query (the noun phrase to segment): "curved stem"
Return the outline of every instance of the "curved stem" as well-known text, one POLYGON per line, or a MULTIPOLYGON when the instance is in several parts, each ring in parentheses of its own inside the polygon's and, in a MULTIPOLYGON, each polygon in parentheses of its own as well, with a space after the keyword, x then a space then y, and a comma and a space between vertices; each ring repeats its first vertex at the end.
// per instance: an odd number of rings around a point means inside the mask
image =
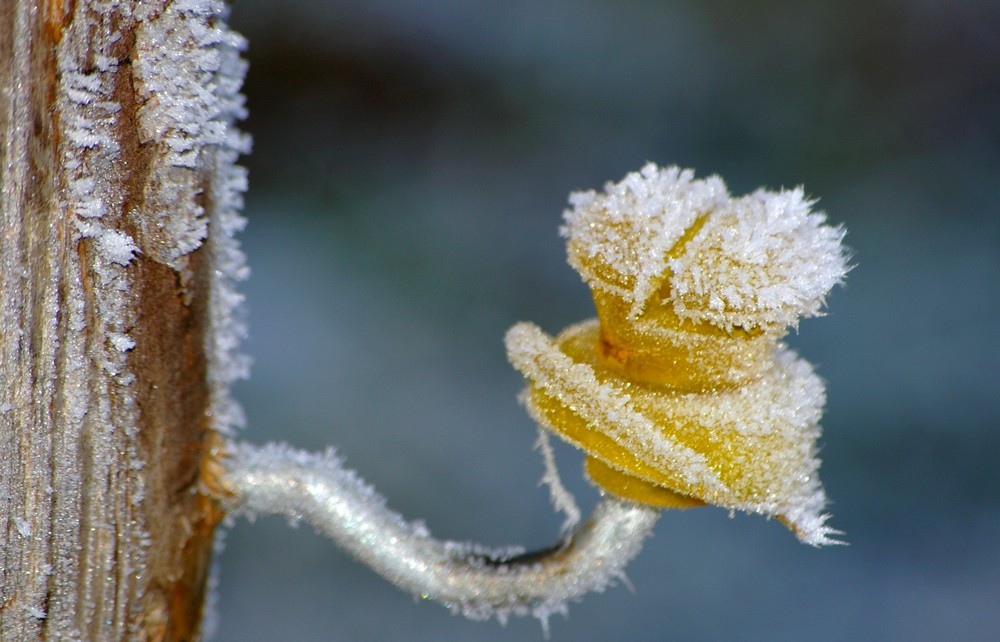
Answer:
POLYGON ((385 505, 384 499, 353 472, 345 468, 331 449, 323 454, 311 454, 280 445, 234 444, 226 464, 225 480, 234 493, 235 506, 251 513, 279 514, 308 522, 359 560, 402 589, 442 603, 474 619, 530 613, 544 620, 550 613, 564 610, 566 602, 593 590, 600 591, 624 575, 624 566, 638 554, 643 540, 651 533, 659 511, 616 499, 604 498, 589 517, 561 543, 541 552, 515 555, 512 551, 491 551, 475 545, 437 540, 422 526, 408 523, 385 505))

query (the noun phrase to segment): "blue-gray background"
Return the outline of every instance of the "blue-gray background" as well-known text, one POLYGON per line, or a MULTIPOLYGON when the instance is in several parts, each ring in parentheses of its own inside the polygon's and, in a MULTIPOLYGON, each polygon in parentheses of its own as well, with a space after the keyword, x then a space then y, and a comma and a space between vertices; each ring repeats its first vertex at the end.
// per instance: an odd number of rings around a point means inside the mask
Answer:
MULTIPOLYGON (((438 537, 537 547, 552 542, 560 522, 537 483, 542 471, 532 423, 514 399, 523 382, 504 359, 501 336, 517 320, 534 320, 550 332, 593 314, 587 290, 565 262, 557 228, 568 191, 601 186, 650 160, 722 175, 735 193, 803 184, 835 222, 846 223, 857 267, 830 299, 828 317, 804 322, 792 341, 830 383, 822 455, 835 526, 846 531, 850 546, 818 550, 801 545, 776 522, 710 508, 666 514, 629 574, 636 592, 619 587, 571 606, 570 618, 552 620, 552 640, 1000 640, 1000 331, 1000 4, 987 0, 740 2, 568 0, 506 2, 239 0, 231 22, 250 39, 247 130, 255 137, 244 244, 254 273, 243 289, 249 298, 253 378, 236 389, 250 417, 244 437, 257 443, 279 439, 310 450, 332 444, 408 518, 422 517, 438 537)), ((234 527, 221 560, 217 640, 540 640, 535 621, 473 623, 402 594, 304 527, 293 531, 279 518, 234 527)), ((588 508, 596 495, 581 479, 578 454, 561 448, 562 474, 588 508)))

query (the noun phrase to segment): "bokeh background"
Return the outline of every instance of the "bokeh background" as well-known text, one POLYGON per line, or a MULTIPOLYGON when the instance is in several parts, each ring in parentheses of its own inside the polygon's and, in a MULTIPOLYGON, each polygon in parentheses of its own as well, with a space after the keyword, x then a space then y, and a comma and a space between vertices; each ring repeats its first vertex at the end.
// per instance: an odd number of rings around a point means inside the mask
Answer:
MULTIPOLYGON (((804 322, 790 340, 830 383, 822 455, 835 526, 845 531, 851 546, 820 550, 802 546, 776 522, 708 508, 666 514, 629 575, 636 592, 620 587, 587 598, 551 623, 551 640, 1000 640, 1000 51, 1000 4, 989 0, 813 0, 799 1, 512 0, 473 3, 450 0, 238 0, 230 22, 250 39, 247 129, 255 139, 243 242, 254 274, 247 283, 254 377, 236 388, 250 421, 242 436, 257 443, 279 439, 310 450, 332 444, 408 518, 423 518, 437 537, 539 547, 554 541, 560 521, 537 484, 542 472, 533 423, 514 400, 523 383, 504 358, 501 336, 517 320, 533 320, 550 332, 593 314, 587 289, 566 263, 557 230, 569 191, 600 187, 651 160, 723 175, 734 193, 804 184, 834 222, 844 222, 857 267, 829 299, 829 316, 804 322)), ((541 640, 535 620, 474 623, 403 594, 311 532, 272 518, 236 523, 221 558, 217 640, 541 640)), ((587 509, 597 497, 580 476, 580 456, 561 447, 562 476, 587 509)))

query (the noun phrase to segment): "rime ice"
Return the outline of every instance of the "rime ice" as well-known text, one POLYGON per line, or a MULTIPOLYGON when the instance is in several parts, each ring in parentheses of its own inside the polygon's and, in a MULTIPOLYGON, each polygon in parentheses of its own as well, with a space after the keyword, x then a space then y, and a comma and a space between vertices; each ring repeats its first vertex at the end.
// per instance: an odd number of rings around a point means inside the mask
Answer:
POLYGON ((235 444, 227 465, 228 480, 236 491, 235 501, 246 511, 276 514, 308 522, 364 563, 404 590, 441 602, 454 611, 474 619, 496 617, 502 621, 512 615, 534 615, 545 623, 551 614, 565 612, 566 604, 590 591, 601 591, 624 578, 624 566, 638 553, 657 518, 657 511, 612 500, 601 503, 587 522, 573 536, 573 540, 548 553, 529 560, 519 560, 520 548, 493 550, 476 544, 434 540, 422 522, 408 523, 387 507, 384 498, 343 464, 332 449, 323 454, 304 453, 282 445, 255 446, 235 444))
POLYGON ((124 233, 116 230, 110 230, 104 229, 96 239, 98 251, 104 256, 107 261, 122 266, 128 265, 138 250, 137 246, 131 237, 124 233))
POLYGON ((799 317, 817 315, 827 291, 842 280, 846 272, 846 254, 841 244, 844 229, 825 225, 826 215, 811 211, 812 201, 805 198, 802 188, 777 193, 760 190, 742 197, 731 197, 721 178, 694 179, 694 171, 675 167, 660 168, 651 163, 615 183, 607 183, 603 193, 580 192, 570 195, 571 209, 565 210, 562 232, 568 239, 569 263, 580 272, 590 287, 623 297, 630 305, 630 315, 639 316, 656 288, 668 283, 673 294, 670 302, 678 316, 724 328, 793 325, 799 317), (692 236, 678 245, 685 233, 692 236))
MULTIPOLYGON (((224 1, 83 0, 46 4, 18 2, 4 4, 5 35, 15 34, 5 48, 4 164, 0 234, 0 317, 0 379, 7 383, 0 408, 0 522, 12 541, 0 548, 0 565, 8 582, 0 590, 4 603, 16 597, 17 606, 0 615, 4 639, 131 639, 145 636, 138 628, 151 601, 132 598, 165 592, 149 570, 150 549, 167 529, 154 501, 162 483, 147 484, 148 453, 138 435, 142 422, 136 360, 157 349, 137 306, 150 282, 150 266, 176 287, 182 304, 190 304, 194 272, 204 270, 208 296, 204 335, 212 427, 226 432, 241 422, 239 409, 229 396, 230 383, 247 371, 237 348, 243 331, 235 282, 247 273, 234 235, 244 224, 238 212, 246 175, 234 162, 250 143, 233 125, 244 112, 239 90, 245 68, 238 55, 244 41, 227 29, 224 1)), ((178 504, 193 495, 177 492, 178 504)))
POLYGON ((569 260, 591 288, 599 319, 572 326, 553 339, 530 323, 518 324, 506 334, 508 358, 532 383, 524 398, 529 413, 540 424, 587 452, 587 472, 593 483, 618 496, 655 506, 681 508, 707 503, 779 518, 804 542, 816 545, 831 542, 816 450, 825 389, 810 365, 778 341, 800 317, 818 315, 828 290, 842 280, 847 270, 842 228, 829 226, 800 189, 732 197, 720 178, 696 179, 692 171, 649 164, 603 190, 575 193, 564 216, 569 260))

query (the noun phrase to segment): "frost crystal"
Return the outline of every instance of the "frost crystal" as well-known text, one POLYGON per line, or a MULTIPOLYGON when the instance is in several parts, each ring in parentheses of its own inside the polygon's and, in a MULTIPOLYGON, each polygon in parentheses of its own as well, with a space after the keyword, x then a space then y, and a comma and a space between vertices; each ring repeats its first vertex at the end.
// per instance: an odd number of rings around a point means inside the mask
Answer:
POLYGON ((21 537, 27 538, 31 537, 33 530, 30 522, 27 520, 19 516, 14 516, 13 518, 17 532, 19 533, 21 537))
POLYGON ((99 252, 104 256, 107 261, 123 266, 128 265, 138 250, 138 248, 133 239, 128 235, 120 231, 104 229, 97 237, 97 247, 99 252))
POLYGON ((565 519, 560 529, 563 534, 570 532, 579 522, 582 514, 573 495, 563 486, 557 467, 554 453, 552 449, 548 433, 540 429, 536 447, 542 454, 545 467, 545 472, 540 483, 545 485, 549 488, 551 500, 554 508, 565 515, 565 519))
POLYGON ((828 290, 842 280, 846 272, 846 253, 842 246, 844 229, 825 225, 826 215, 810 211, 814 202, 805 198, 802 188, 774 193, 761 190, 740 198, 731 198, 723 181, 717 176, 695 180, 693 171, 674 167, 660 168, 651 163, 617 183, 608 183, 602 194, 591 191, 572 194, 562 233, 568 238, 569 261, 591 287, 624 298, 630 305, 630 315, 636 317, 645 310, 656 290, 667 284, 669 301, 678 317, 726 328, 782 327, 794 324, 799 317, 817 315, 828 290))
POLYGON ((684 247, 682 253, 668 261, 674 308, 678 316, 727 328, 783 327, 796 324, 798 318, 818 315, 828 290, 843 280, 846 270, 846 257, 842 244, 844 229, 825 225, 826 215, 810 210, 815 201, 806 200, 802 187, 777 193, 760 190, 740 198, 733 198, 709 215, 700 231, 684 247))
POLYGON ((46 611, 37 607, 31 606, 25 607, 25 609, 29 616, 39 620, 46 619, 47 615, 46 611))
POLYGON ((121 352, 126 352, 134 348, 136 345, 135 341, 128 335, 123 333, 111 332, 109 335, 109 339, 114 347, 121 352))
POLYGON ((625 297, 632 303, 632 315, 638 315, 667 268, 668 252, 699 217, 726 203, 729 195, 722 180, 717 176, 695 181, 693 171, 672 167, 661 169, 650 162, 639 172, 630 173, 619 183, 607 183, 603 194, 592 191, 572 193, 569 200, 573 208, 564 212, 565 225, 559 230, 568 240, 570 262, 591 286, 625 297))

